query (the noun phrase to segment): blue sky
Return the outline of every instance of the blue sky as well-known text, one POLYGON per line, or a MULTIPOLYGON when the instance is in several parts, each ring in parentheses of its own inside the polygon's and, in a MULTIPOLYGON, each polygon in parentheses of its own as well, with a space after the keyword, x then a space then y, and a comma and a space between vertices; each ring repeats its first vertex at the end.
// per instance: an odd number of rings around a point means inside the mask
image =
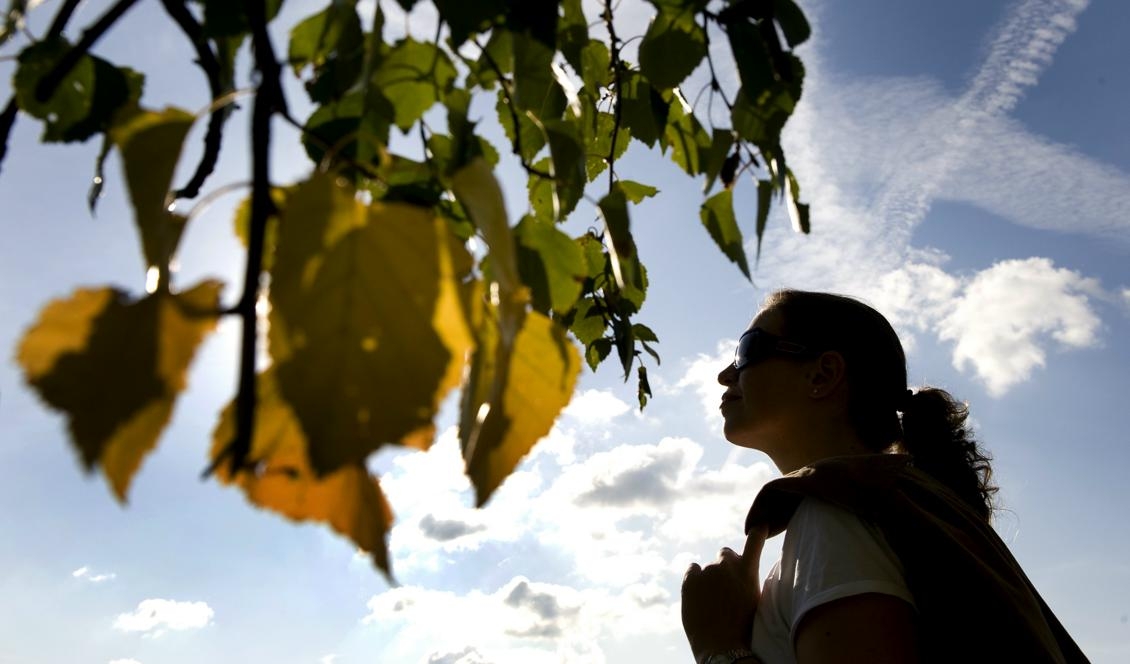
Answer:
MULTIPOLYGON (((475 510, 446 414, 437 443, 429 453, 382 453, 373 462, 398 516, 390 541, 400 587, 392 588, 343 540, 316 526, 297 526, 248 506, 237 492, 198 481, 217 414, 234 392, 236 327, 225 323, 201 352, 162 445, 145 462, 123 510, 99 477, 84 477, 64 436, 64 421, 40 405, 9 358, 0 371, 0 504, 0 662, 175 663, 207 661, 481 663, 540 662, 689 661, 678 618, 678 583, 687 564, 741 543, 741 518, 758 488, 776 473, 763 454, 731 448, 721 437, 715 376, 764 294, 779 285, 834 290, 864 297, 894 320, 909 349, 911 382, 943 386, 969 402, 980 436, 995 456, 1003 509, 995 525, 1046 599, 1095 663, 1130 660, 1130 540, 1126 528, 1130 368, 1130 182, 1130 6, 1111 1, 803 2, 814 26, 814 38, 799 51, 809 69, 804 98, 786 132, 786 148, 812 208, 813 235, 795 236, 782 217, 773 220, 752 285, 721 257, 699 224, 700 186, 645 151, 629 151, 620 173, 663 189, 632 218, 641 255, 650 268, 651 290, 641 318, 661 336, 662 366, 649 365, 656 398, 641 415, 632 407, 634 391, 611 365, 585 375, 564 417, 483 510, 475 510)), ((112 283, 141 292, 145 274, 115 161, 95 219, 84 208, 96 147, 39 146, 37 126, 19 119, 0 181, 5 243, 0 243, 0 344, 7 358, 42 304, 81 285, 112 283)), ((151 73, 144 98, 150 106, 204 107, 207 91, 156 3, 140 3, 97 52, 151 73)), ((223 277, 234 299, 244 257, 229 228, 234 195, 221 198, 189 227, 179 259, 182 285, 204 274, 223 277)), ((245 110, 234 118, 214 185, 247 180, 245 110)), ((278 181, 301 179, 309 164, 281 127, 274 155, 278 181)), ((512 217, 524 209, 524 181, 512 164, 502 171, 512 217)), ((623 0, 620 35, 643 33, 647 7, 623 0)), ((435 19, 422 9, 390 29, 430 35, 435 19)), ((751 230, 754 204, 748 182, 738 188, 739 219, 751 230)), ((317 3, 287 2, 279 28, 316 9, 317 3)), ((83 4, 73 24, 90 23, 103 3, 83 4)), ((581 208, 569 227, 578 231, 593 223, 591 210, 581 208)), ((181 171, 191 168, 202 127, 195 128, 181 171)), ((40 33, 55 3, 47 2, 30 25, 40 33)))

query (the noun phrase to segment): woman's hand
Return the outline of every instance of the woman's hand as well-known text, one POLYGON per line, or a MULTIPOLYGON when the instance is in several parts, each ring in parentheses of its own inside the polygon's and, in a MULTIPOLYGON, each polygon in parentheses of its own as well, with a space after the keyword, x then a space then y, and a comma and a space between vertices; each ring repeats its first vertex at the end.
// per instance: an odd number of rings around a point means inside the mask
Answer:
POLYGON ((696 563, 692 563, 685 574, 682 586, 682 622, 696 662, 702 662, 710 655, 750 647, 753 619, 760 596, 759 559, 767 534, 765 528, 751 531, 741 555, 728 548, 722 548, 717 561, 702 568, 696 563))

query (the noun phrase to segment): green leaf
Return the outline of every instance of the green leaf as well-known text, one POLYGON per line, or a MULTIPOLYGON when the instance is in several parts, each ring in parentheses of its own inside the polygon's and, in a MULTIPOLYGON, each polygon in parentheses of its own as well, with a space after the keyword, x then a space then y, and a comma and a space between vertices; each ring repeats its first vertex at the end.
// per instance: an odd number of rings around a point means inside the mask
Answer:
POLYGON ((611 264, 617 284, 622 288, 627 285, 636 285, 640 283, 637 269, 639 265, 634 240, 631 234, 626 195, 617 183, 599 202, 598 206, 606 225, 608 240, 605 244, 609 251, 611 264))
POLYGON ((610 354, 612 347, 612 340, 605 338, 600 338, 595 340, 586 347, 586 360, 592 370, 595 371, 599 365, 610 354))
POLYGON ((333 2, 324 10, 306 18, 291 30, 288 59, 297 76, 306 66, 312 66, 314 71, 313 78, 305 84, 313 101, 322 103, 339 98, 354 85, 361 73, 365 54, 365 40, 359 17, 354 6, 348 3, 333 2))
POLYGON ((740 231, 735 218, 733 209, 732 190, 724 189, 706 200, 700 210, 700 218, 703 224, 716 244, 729 259, 739 267, 747 279, 751 278, 740 231))
POLYGON ((650 24, 639 47, 640 70, 655 88, 664 90, 676 87, 697 67, 706 55, 706 39, 702 26, 696 22, 694 10, 688 9, 675 9, 660 7, 659 11, 650 24))
POLYGON ((801 233, 808 234, 810 231, 809 206, 799 202, 799 185, 795 177, 790 169, 786 169, 786 177, 789 185, 785 188, 786 205, 794 230, 801 233))
POLYGON ((671 160, 688 174, 693 176, 703 172, 702 154, 709 151, 711 139, 692 112, 689 106, 676 90, 671 102, 667 125, 660 144, 665 148, 671 147, 671 160))
POLYGON ((797 4, 792 0, 774 0, 774 11, 775 17, 790 48, 794 48, 808 39, 811 35, 811 28, 805 16, 797 4))
POLYGON ((451 46, 456 49, 460 46, 473 34, 483 31, 496 23, 506 13, 506 3, 502 0, 476 0, 472 2, 465 0, 435 0, 435 5, 443 22, 449 27, 451 46))
POLYGON ((762 95, 773 86, 775 79, 773 64, 768 50, 757 27, 751 23, 741 20, 726 25, 726 31, 742 85, 741 95, 745 96, 750 103, 757 104, 762 95))
MULTIPOLYGON (((536 218, 553 222, 557 220, 556 212, 557 208, 553 179, 545 178, 532 173, 527 180, 527 192, 531 210, 536 218)), ((545 157, 533 164, 533 168, 540 172, 548 172, 550 168, 550 157, 545 157)))
MULTIPOLYGON (((733 142, 733 132, 728 129, 714 128, 712 142, 703 159, 706 178, 704 185, 704 193, 709 193, 716 179, 722 171, 733 142)), ((732 182, 732 174, 729 182, 724 178, 724 186, 729 187, 732 182)))
MULTIPOLYGON (((176 251, 186 220, 182 215, 170 212, 172 178, 188 131, 196 118, 181 109, 169 108, 159 112, 142 110, 120 119, 119 123, 110 129, 110 136, 119 150, 137 226, 140 232, 146 265, 158 267, 163 277, 167 274, 168 263, 176 251)), ((168 284, 162 278, 162 288, 168 284)))
POLYGON ((594 299, 588 298, 582 298, 576 302, 576 306, 569 326, 570 330, 581 343, 587 347, 603 336, 606 326, 600 308, 594 299))
POLYGON ((477 335, 478 341, 462 401, 459 435, 468 474, 475 488, 477 506, 482 506, 538 440, 548 434, 555 419, 571 399, 580 367, 579 354, 560 327, 539 312, 529 312, 512 345, 506 345, 495 326, 496 315, 484 314, 477 335))
MULTIPOLYGON (((498 282, 502 299, 508 301, 521 298, 522 284, 517 268, 516 245, 509 223, 501 188, 489 164, 483 158, 477 158, 452 175, 452 191, 463 206, 482 235, 490 251, 495 277, 498 282)), ((508 335, 516 334, 517 326, 503 330, 508 335)))
POLYGON ((646 368, 641 364, 637 370, 638 389, 637 390, 638 400, 641 411, 645 408, 648 400, 652 395, 651 387, 648 380, 646 368))
POLYGON ((669 111, 669 103, 637 72, 621 72, 622 92, 620 96, 621 115, 624 126, 629 128, 631 135, 650 147, 654 146, 665 132, 669 111))
POLYGON ((549 144, 554 173, 553 187, 556 213, 555 218, 559 220, 566 218, 574 209, 583 195, 586 179, 586 161, 585 150, 574 124, 564 120, 547 120, 543 124, 549 144))
POLYGON ((557 51, 557 27, 559 15, 558 9, 560 0, 507 0, 506 27, 517 35, 521 34, 526 35, 542 44, 551 51, 557 51))
POLYGON ((619 159, 626 151, 630 142, 630 133, 627 127, 621 126, 617 131, 615 114, 599 111, 595 118, 595 128, 591 138, 587 141, 588 147, 585 168, 588 181, 592 181, 608 167, 608 157, 611 153, 612 159, 619 159), (614 133, 616 138, 616 149, 612 151, 612 142, 614 133))
POLYGON ((589 38, 587 22, 583 10, 581 0, 561 0, 563 14, 558 23, 558 31, 557 40, 558 48, 572 68, 578 73, 583 72, 582 49, 589 45, 589 38))
POLYGON ((660 191, 657 188, 637 182, 628 180, 620 180, 618 183, 620 190, 624 192, 625 197, 633 204, 637 204, 646 198, 654 196, 660 191))
POLYGON ((388 141, 391 122, 395 112, 382 95, 368 95, 361 90, 347 94, 338 101, 320 106, 305 122, 306 132, 302 139, 307 154, 316 164, 320 164, 327 158, 347 158, 363 164, 379 163, 384 146, 388 141))
POLYGON ((765 180, 757 180, 758 194, 758 199, 756 229, 757 241, 757 259, 759 260, 763 235, 766 228, 770 211, 772 198, 774 190, 773 182, 765 180))
POLYGON ((608 47, 603 41, 592 39, 581 49, 581 66, 580 73, 585 86, 594 97, 598 97, 601 88, 607 86, 612 77, 611 66, 611 57, 608 47))
POLYGON ((773 82, 772 87, 758 92, 754 101, 743 87, 735 100, 732 116, 733 127, 743 139, 760 146, 777 144, 782 130, 800 98, 804 73, 800 60, 790 54, 785 54, 786 61, 790 62, 790 74, 793 80, 773 82))
POLYGON ((409 37, 396 43, 385 56, 371 77, 369 93, 382 98, 394 111, 390 118, 397 127, 406 132, 437 102, 442 100, 453 85, 457 73, 454 65, 445 52, 434 44, 415 41, 409 37))
POLYGON ((73 445, 87 471, 100 467, 118 500, 125 502, 130 483, 145 456, 152 450, 172 415, 177 395, 185 388, 188 370, 199 344, 216 325, 221 284, 208 280, 179 295, 161 291, 138 301, 130 301, 126 293, 110 288, 76 290, 68 299, 55 300, 45 307, 36 323, 25 333, 16 355, 27 382, 50 407, 66 415, 73 445))
POLYGON ((512 99, 518 112, 529 111, 542 121, 559 118, 565 109, 567 100, 551 68, 555 52, 540 41, 524 33, 512 34, 514 61, 513 86, 512 99))
POLYGON ((633 335, 636 339, 642 342, 649 342, 658 343, 659 341, 654 331, 646 325, 636 323, 632 325, 633 335))
MULTIPOLYGON (((518 129, 520 133, 521 158, 527 162, 531 162, 546 144, 547 140, 543 131, 523 111, 516 111, 518 119, 518 129)), ((496 109, 499 121, 511 143, 516 142, 515 127, 513 120, 514 116, 511 111, 504 93, 499 91, 496 109)))
POLYGON ((492 31, 477 60, 466 59, 470 72, 465 85, 470 88, 477 84, 484 89, 491 89, 498 80, 499 74, 509 74, 513 69, 513 46, 512 33, 507 30, 497 29, 492 31))
MULTIPOLYGON (((310 466, 308 442, 294 413, 279 392, 274 369, 259 374, 253 438, 249 458, 255 460, 255 466, 231 475, 227 463, 217 463, 215 475, 221 483, 238 486, 252 505, 275 512, 295 521, 319 521, 347 537, 359 548, 369 553, 375 565, 391 579, 390 563, 387 549, 387 536, 393 521, 392 511, 376 477, 370 474, 363 463, 349 464, 321 477, 310 466)), ((210 457, 219 461, 236 434, 235 403, 231 402, 222 412, 214 433, 210 457)))
POLYGON ((330 175, 317 174, 290 193, 279 221, 278 244, 271 274, 271 319, 269 339, 280 391, 292 408, 310 445, 310 465, 319 476, 364 460, 372 451, 389 442, 425 449, 430 445, 434 432, 433 419, 445 394, 459 383, 465 356, 471 342, 459 297, 460 283, 470 268, 470 257, 431 210, 400 203, 361 203, 354 190, 330 175))
POLYGON ((557 229, 555 224, 526 215, 519 223, 514 232, 518 245, 518 263, 523 282, 531 288, 533 307, 545 313, 551 311, 562 316, 572 309, 581 292, 582 282, 588 269, 582 250, 569 236, 557 229))

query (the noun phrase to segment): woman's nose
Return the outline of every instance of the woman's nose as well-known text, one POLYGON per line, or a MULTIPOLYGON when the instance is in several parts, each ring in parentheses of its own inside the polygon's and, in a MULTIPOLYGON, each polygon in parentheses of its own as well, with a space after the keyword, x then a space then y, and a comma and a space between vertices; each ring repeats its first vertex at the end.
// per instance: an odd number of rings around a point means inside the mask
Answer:
POLYGON ((734 368, 733 364, 728 364, 718 375, 717 379, 720 384, 724 386, 728 386, 734 382, 737 372, 734 368))

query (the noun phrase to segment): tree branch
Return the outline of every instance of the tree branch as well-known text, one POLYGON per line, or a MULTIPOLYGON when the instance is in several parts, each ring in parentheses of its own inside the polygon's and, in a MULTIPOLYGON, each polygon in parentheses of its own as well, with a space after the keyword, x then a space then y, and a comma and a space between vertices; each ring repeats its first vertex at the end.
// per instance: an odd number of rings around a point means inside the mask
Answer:
MULTIPOLYGON (((163 5, 169 15, 178 25, 191 42, 197 54, 197 63, 204 72, 208 81, 211 98, 216 101, 232 90, 224 88, 221 79, 220 65, 199 23, 187 8, 183 0, 162 0, 163 5)), ((227 103, 216 108, 212 111, 204 140, 204 150, 195 172, 189 181, 181 188, 174 192, 174 198, 195 198, 207 177, 214 171, 219 155, 222 142, 223 127, 233 108, 227 103)))
POLYGON ((90 27, 84 31, 78 43, 65 54, 52 69, 40 81, 36 88, 36 97, 38 101, 45 102, 51 98, 57 88, 81 59, 117 20, 137 2, 137 0, 119 0, 90 27))
POLYGON ((605 6, 604 19, 608 28, 611 59, 610 65, 613 69, 615 90, 616 90, 614 113, 614 122, 609 153, 607 158, 609 169, 609 192, 611 192, 615 184, 615 175, 616 145, 622 117, 622 108, 621 97, 622 93, 621 80, 621 71, 622 65, 620 57, 620 44, 614 26, 613 17, 612 0, 605 0, 605 6))
POLYGON ((44 39, 46 41, 55 39, 61 36, 68 22, 82 0, 66 0, 53 19, 48 31, 44 39))
POLYGON ((280 82, 281 69, 268 34, 265 4, 260 0, 247 0, 246 4, 252 35, 252 48, 260 81, 253 103, 251 130, 252 172, 252 188, 249 221, 248 251, 243 294, 237 306, 243 325, 241 341, 241 359, 238 394, 236 400, 236 435, 206 474, 213 470, 224 457, 229 457, 229 472, 233 476, 246 467, 253 438, 257 396, 256 383, 257 379, 256 354, 258 339, 256 305, 260 292, 263 253, 267 222, 277 211, 271 198, 270 163, 271 118, 276 112, 286 114, 286 106, 280 82))

